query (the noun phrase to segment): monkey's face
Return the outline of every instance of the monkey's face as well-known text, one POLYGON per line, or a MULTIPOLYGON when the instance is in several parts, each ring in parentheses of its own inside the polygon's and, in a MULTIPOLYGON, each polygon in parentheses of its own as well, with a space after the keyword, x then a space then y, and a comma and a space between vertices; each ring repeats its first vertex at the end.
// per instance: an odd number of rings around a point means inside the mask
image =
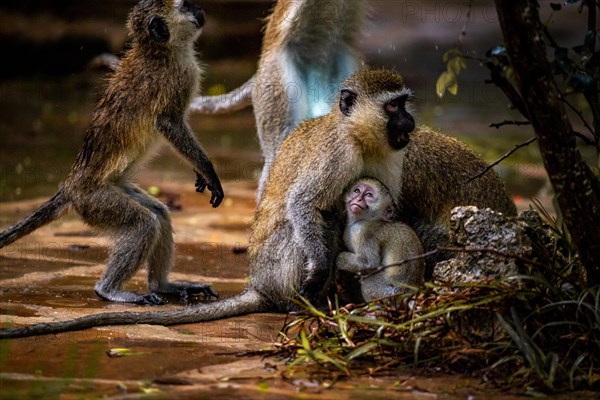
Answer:
POLYGON ((205 23, 205 18, 203 10, 199 6, 188 0, 174 0, 173 10, 167 22, 171 27, 172 34, 178 41, 195 40, 199 34, 201 29, 205 23))
POLYGON ((204 13, 202 9, 188 0, 141 0, 134 8, 130 14, 129 27, 133 38, 138 41, 142 38, 149 38, 151 43, 160 45, 170 43, 176 44, 193 42, 196 39, 205 23, 204 13))
POLYGON ((387 127, 387 137, 388 143, 394 150, 399 150, 405 147, 410 142, 409 134, 415 129, 415 123, 413 117, 406 110, 406 105, 410 98, 408 94, 404 94, 391 99, 385 103, 383 108, 388 118, 387 127))
POLYGON ((358 78, 351 78, 340 92, 339 105, 341 113, 352 120, 354 126, 358 130, 357 134, 362 136, 360 141, 383 139, 380 134, 385 133, 385 141, 394 150, 401 150, 410 142, 409 134, 415 129, 415 123, 413 117, 407 110, 408 104, 413 97, 412 91, 401 84, 392 85, 389 91, 386 87, 378 91, 372 86, 381 86, 380 82, 367 82, 363 85, 360 79, 376 77, 380 71, 370 71, 362 75, 358 74, 358 78))
POLYGON ((175 0, 176 6, 184 16, 184 20, 187 19, 199 29, 203 27, 205 23, 205 16, 203 11, 200 7, 193 3, 187 0, 175 0))
POLYGON ((348 214, 352 220, 368 220, 370 221, 382 219, 388 221, 392 219, 394 211, 392 202, 388 192, 382 187, 369 180, 362 180, 352 186, 346 198, 347 210, 348 214))

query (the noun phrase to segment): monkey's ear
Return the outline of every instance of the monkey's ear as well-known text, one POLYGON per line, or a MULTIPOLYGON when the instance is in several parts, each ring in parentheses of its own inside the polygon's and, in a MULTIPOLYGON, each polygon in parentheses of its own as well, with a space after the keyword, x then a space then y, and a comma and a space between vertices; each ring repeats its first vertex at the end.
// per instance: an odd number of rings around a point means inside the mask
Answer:
POLYGON ((339 103, 340 111, 345 115, 350 115, 353 106, 357 97, 356 93, 346 89, 342 89, 340 95, 340 99, 339 103))
POLYGON ((170 34, 166 21, 161 16, 155 15, 150 18, 148 25, 148 32, 151 39, 157 43, 163 43, 169 40, 170 34))
POLYGON ((390 204, 386 209, 383 214, 382 217, 383 220, 387 222, 391 222, 395 219, 396 215, 396 207, 393 206, 395 205, 390 204))

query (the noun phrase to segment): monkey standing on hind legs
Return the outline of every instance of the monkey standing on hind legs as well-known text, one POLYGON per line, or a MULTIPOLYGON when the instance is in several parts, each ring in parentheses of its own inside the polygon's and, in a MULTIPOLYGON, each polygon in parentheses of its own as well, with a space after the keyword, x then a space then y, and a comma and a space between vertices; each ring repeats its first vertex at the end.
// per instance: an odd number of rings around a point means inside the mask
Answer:
POLYGON ((424 260, 417 260, 400 265, 393 265, 423 253, 423 248, 415 232, 407 225, 394 219, 396 207, 388 189, 378 180, 371 178, 362 178, 351 187, 345 198, 347 217, 347 223, 344 233, 344 242, 349 251, 340 252, 336 260, 336 270, 358 274, 365 273, 386 265, 386 268, 371 275, 361 278, 360 285, 362 300, 369 301, 399 293, 405 286, 420 286, 423 282, 425 267, 424 260))
POLYGON ((193 166, 197 174, 196 188, 201 192, 207 187, 212 193, 210 201, 214 208, 223 200, 223 190, 210 160, 201 148, 186 121, 187 108, 199 85, 200 68, 197 63, 193 46, 205 22, 203 10, 187 0, 141 0, 129 14, 128 27, 132 40, 132 47, 122 59, 95 111, 85 137, 83 146, 68 176, 56 195, 29 216, 0 234, 0 247, 5 246, 59 217, 70 207, 74 208, 87 224, 115 234, 115 242, 110 252, 106 271, 95 287, 96 294, 105 300, 143 304, 161 304, 162 300, 157 293, 186 295, 190 293, 203 293, 208 296, 217 296, 208 285, 169 282, 167 278, 173 259, 173 234, 168 211, 164 205, 129 181, 135 167, 162 134, 193 166), (150 294, 142 295, 122 290, 122 286, 144 263, 148 263, 148 281, 150 294))
POLYGON ((435 238, 442 244, 445 238, 437 234, 449 226, 449 212, 452 207, 463 204, 487 207, 509 214, 516 213, 515 206, 498 176, 492 172, 466 185, 465 180, 481 170, 486 163, 457 141, 432 131, 424 126, 416 126, 407 108, 412 94, 398 74, 386 70, 372 71, 365 70, 354 74, 343 83, 338 98, 340 106, 325 116, 304 122, 285 140, 278 151, 262 197, 258 205, 250 239, 249 258, 251 269, 249 285, 241 294, 216 302, 173 311, 143 312, 124 312, 97 314, 62 322, 34 325, 23 328, 0 330, 0 338, 18 337, 77 330, 102 325, 143 323, 169 325, 206 321, 255 312, 291 311, 299 307, 292 299, 298 291, 311 300, 320 300, 327 288, 326 281, 338 252, 335 246, 337 238, 338 212, 343 209, 342 196, 352 182, 363 176, 372 176, 388 187, 392 198, 397 199, 402 213, 412 213, 421 234, 430 239, 435 238))

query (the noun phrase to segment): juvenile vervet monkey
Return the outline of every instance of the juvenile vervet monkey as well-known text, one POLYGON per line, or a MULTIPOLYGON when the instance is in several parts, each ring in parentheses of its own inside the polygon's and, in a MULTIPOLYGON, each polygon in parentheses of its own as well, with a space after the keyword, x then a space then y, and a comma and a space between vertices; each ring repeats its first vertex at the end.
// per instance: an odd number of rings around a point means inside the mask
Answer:
POLYGON ((256 120, 257 132, 264 161, 264 165, 259 183, 257 199, 261 197, 269 171, 277 150, 283 141, 302 121, 325 115, 332 109, 342 81, 358 69, 360 62, 355 48, 361 34, 365 11, 364 0, 278 0, 265 26, 262 48, 257 71, 254 76, 239 88, 225 95, 198 97, 192 102, 191 110, 203 113, 225 113, 240 109, 252 103, 256 120))
POLYGON ((396 212, 396 207, 388 189, 378 180, 371 178, 362 178, 350 188, 345 197, 347 224, 344 231, 344 242, 349 251, 340 252, 336 261, 337 269, 355 274, 363 274, 383 266, 390 266, 360 280, 360 287, 363 299, 369 301, 401 292, 405 286, 418 286, 423 283, 425 268, 424 260, 415 260, 401 265, 391 266, 405 260, 423 254, 423 247, 415 232, 407 225, 394 219, 396 212))
POLYGON ((328 288, 327 282, 338 251, 336 247, 345 190, 360 177, 370 176, 382 182, 389 190, 403 214, 411 218, 430 245, 445 244, 442 233, 449 226, 449 212, 455 205, 468 204, 490 208, 509 214, 516 214, 515 206, 498 176, 492 172, 465 185, 465 180, 481 170, 487 164, 462 144, 423 126, 416 126, 408 110, 412 92, 406 88, 400 75, 386 70, 364 70, 354 74, 341 85, 338 107, 325 116, 303 122, 282 144, 276 155, 262 198, 259 202, 250 238, 249 257, 251 269, 249 285, 241 294, 217 302, 174 311, 132 313, 128 312, 98 314, 67 321, 0 331, 0 338, 16 337, 83 329, 99 325, 144 323, 168 325, 212 320, 255 312, 284 312, 298 308, 292 299, 298 291, 312 300, 319 300, 328 288))
POLYGON ((173 235, 169 213, 166 207, 130 181, 136 166, 161 136, 167 139, 195 169, 198 179, 195 185, 200 193, 207 187, 212 193, 210 201, 214 208, 223 200, 223 190, 210 160, 198 143, 187 122, 187 106, 198 90, 201 71, 196 61, 193 45, 205 22, 203 10, 187 0, 142 0, 131 11, 128 21, 128 28, 133 45, 120 62, 97 106, 84 140, 84 144, 68 176, 56 194, 31 215, 0 234, 0 248, 58 218, 72 206, 88 225, 114 233, 115 242, 110 252, 106 271, 95 287, 96 294, 104 300, 145 304, 161 304, 162 300, 157 293, 186 295, 190 293, 203 293, 209 296, 217 296, 208 285, 168 281, 167 277, 173 261, 173 235), (150 294, 142 295, 122 290, 122 286, 145 262, 148 266, 148 283, 150 294))

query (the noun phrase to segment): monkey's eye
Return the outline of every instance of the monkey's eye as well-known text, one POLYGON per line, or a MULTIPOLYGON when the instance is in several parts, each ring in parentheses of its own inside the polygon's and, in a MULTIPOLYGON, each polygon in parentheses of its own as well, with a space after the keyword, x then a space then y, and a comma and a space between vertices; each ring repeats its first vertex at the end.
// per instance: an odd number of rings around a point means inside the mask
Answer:
POLYGON ((360 189, 359 188, 356 188, 352 191, 355 192, 353 193, 360 194, 360 189))
POLYGON ((387 103, 386 102, 385 108, 386 112, 390 114, 396 114, 399 110, 400 105, 398 101, 395 99, 387 103))
POLYGON ((364 195, 367 197, 371 198, 373 197, 373 193, 372 192, 368 192, 364 195))

